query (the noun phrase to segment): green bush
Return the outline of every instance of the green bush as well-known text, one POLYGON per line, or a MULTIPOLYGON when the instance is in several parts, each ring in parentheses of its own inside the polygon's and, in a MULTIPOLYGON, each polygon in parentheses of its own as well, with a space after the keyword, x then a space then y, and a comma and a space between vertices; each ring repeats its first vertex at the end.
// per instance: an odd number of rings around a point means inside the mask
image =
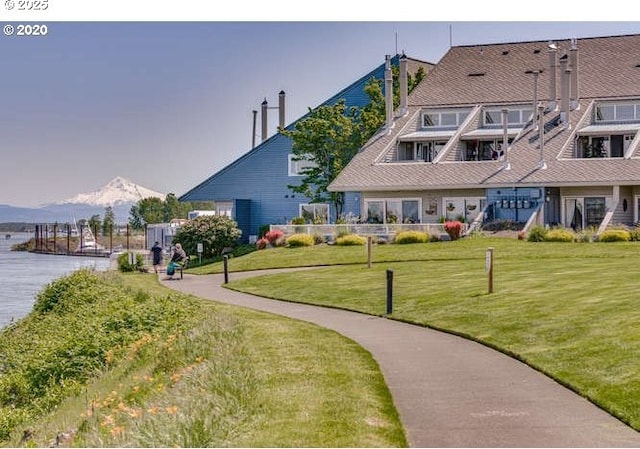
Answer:
POLYGON ((640 226, 637 226, 635 227, 629 231, 630 235, 630 240, 633 241, 640 241, 640 226))
POLYGON ((140 253, 135 254, 135 262, 132 264, 130 261, 130 252, 126 252, 121 254, 117 258, 117 263, 119 271, 126 272, 141 271, 144 265, 144 258, 140 253))
POLYGON ((294 217, 291 222, 292 225, 305 225, 306 223, 304 217, 294 217))
POLYGON ((335 243, 340 246, 347 246, 366 245, 366 238, 355 234, 342 235, 344 236, 337 237, 335 243))
POLYGON ((293 234, 286 239, 286 243, 289 247, 293 247, 312 246, 316 243, 314 237, 308 234, 293 234))
POLYGON ((548 231, 545 236, 545 241, 552 242, 572 242, 575 240, 575 236, 574 232, 568 229, 562 228, 555 228, 548 231))
POLYGON ((548 231, 545 227, 537 225, 539 226, 536 226, 532 227, 528 234, 527 240, 530 242, 542 242, 546 240, 546 236, 548 231))
POLYGON ((235 246, 242 233, 235 221, 224 215, 212 215, 210 216, 201 216, 189 221, 180 227, 173 239, 173 243, 180 243, 187 254, 196 254, 198 242, 203 244, 203 253, 202 257, 207 258, 221 255, 223 251, 227 248, 235 246))
POLYGON ((598 240, 602 242, 621 242, 619 241, 625 242, 631 240, 631 234, 629 231, 622 229, 608 229, 600 234, 598 240))
POLYGON ((395 235, 394 243, 399 244, 421 243, 425 243, 429 242, 430 238, 429 234, 424 232, 414 231, 402 231, 395 235))

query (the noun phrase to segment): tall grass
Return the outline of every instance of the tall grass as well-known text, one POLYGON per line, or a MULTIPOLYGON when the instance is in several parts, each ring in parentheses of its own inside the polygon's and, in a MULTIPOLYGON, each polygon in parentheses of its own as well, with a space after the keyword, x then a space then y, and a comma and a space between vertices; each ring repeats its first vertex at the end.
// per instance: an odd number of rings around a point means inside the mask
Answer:
POLYGON ((406 440, 389 393, 375 362, 367 352, 335 333, 304 323, 256 312, 216 304, 172 292, 159 285, 154 275, 132 274, 126 276, 82 271, 52 283, 39 298, 34 313, 0 334, 0 357, 3 374, 0 384, 2 441, 9 446, 151 447, 300 446, 406 446, 406 440), (38 396, 26 389, 18 380, 37 388, 38 396))

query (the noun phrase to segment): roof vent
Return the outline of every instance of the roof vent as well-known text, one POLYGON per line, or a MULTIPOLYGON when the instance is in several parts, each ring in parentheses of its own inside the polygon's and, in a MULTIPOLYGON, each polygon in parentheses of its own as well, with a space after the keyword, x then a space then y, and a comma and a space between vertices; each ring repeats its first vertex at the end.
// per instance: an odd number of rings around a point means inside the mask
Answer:
POLYGON ((507 55, 510 53, 508 52, 510 51, 506 50, 502 52, 502 55, 507 55))
POLYGON ((485 76, 485 72, 476 72, 474 73, 469 73, 468 76, 471 77, 480 77, 485 76))
POLYGON ((636 64, 635 67, 636 68, 640 68, 640 64, 636 64))
POLYGON ((539 54, 541 50, 539 49, 534 49, 533 53, 535 54, 539 54))

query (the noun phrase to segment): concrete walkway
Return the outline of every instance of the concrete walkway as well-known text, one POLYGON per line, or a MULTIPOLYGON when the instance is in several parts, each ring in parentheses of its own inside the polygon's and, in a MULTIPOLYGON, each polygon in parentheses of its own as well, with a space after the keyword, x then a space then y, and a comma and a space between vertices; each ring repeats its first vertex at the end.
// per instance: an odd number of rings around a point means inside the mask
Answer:
MULTIPOLYGON (((207 299, 273 313, 310 322, 332 329, 357 342, 371 353, 378 363, 388 385, 411 447, 640 447, 640 434, 586 400, 524 364, 482 345, 448 334, 383 318, 326 308, 266 299, 222 288, 223 275, 194 276, 186 274, 183 280, 163 282, 167 287, 207 299)), ((268 274, 281 270, 271 270, 258 273, 230 273, 230 280, 261 274, 268 274)))

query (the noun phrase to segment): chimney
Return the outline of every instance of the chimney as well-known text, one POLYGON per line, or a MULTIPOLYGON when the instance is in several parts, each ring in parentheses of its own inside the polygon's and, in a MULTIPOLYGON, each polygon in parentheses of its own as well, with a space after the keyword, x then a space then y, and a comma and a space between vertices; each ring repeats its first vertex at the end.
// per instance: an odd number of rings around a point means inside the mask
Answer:
POLYGON ((268 104, 267 100, 265 98, 261 105, 261 114, 262 128, 262 132, 261 136, 263 143, 267 138, 267 122, 268 104))
POLYGON ((538 124, 539 136, 539 153, 540 151, 539 168, 542 169, 546 169, 547 167, 544 158, 544 109, 545 109, 543 105, 539 105, 538 108, 539 126, 538 124))
POLYGON ((548 46, 549 63, 550 73, 550 83, 548 111, 554 111, 557 106, 557 63, 557 45, 551 41, 548 46))
POLYGON ((569 53, 570 57, 569 65, 571 69, 570 88, 570 96, 571 102, 570 106, 572 110, 577 109, 578 107, 579 96, 578 91, 578 54, 577 39, 571 39, 571 48, 569 53))
POLYGON ((279 126, 280 130, 284 130, 285 126, 285 93, 282 89, 279 93, 279 126))
POLYGON ((393 82, 391 66, 391 56, 386 54, 385 59, 385 70, 384 74, 385 80, 385 94, 386 116, 386 129, 389 130, 391 129, 393 122, 393 82))
POLYGON ((250 148, 254 148, 255 146, 256 131, 257 119, 257 110, 253 110, 252 112, 253 114, 253 123, 252 142, 252 147, 250 148))
POLYGON ((403 53, 399 61, 399 73, 400 95, 400 104, 399 115, 402 116, 406 114, 408 109, 407 107, 408 87, 408 72, 407 67, 408 63, 406 55, 403 53))
POLYGON ((560 119, 567 129, 569 125, 569 95, 570 97, 569 88, 569 78, 571 74, 571 69, 567 67, 568 59, 568 55, 564 54, 560 59, 561 77, 561 108, 560 119))

